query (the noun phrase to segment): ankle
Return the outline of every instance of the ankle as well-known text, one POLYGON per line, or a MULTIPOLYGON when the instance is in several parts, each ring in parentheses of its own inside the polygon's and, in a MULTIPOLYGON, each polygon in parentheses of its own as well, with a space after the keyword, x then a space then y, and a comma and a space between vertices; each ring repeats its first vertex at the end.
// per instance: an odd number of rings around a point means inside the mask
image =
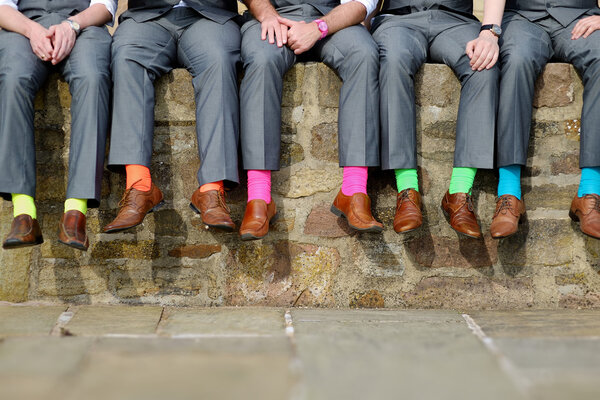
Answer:
POLYGON ((126 189, 133 188, 137 190, 146 192, 150 190, 152 185, 151 175, 149 168, 142 165, 132 164, 126 166, 126 189))

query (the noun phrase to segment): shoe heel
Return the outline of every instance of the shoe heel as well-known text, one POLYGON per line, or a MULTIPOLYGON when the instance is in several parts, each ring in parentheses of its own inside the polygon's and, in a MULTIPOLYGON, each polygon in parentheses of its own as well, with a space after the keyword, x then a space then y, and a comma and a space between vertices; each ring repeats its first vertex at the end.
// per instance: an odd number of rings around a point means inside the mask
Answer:
POLYGON ((575 222, 579 222, 579 219, 576 214, 571 211, 570 209, 569 211, 569 217, 575 222))
POLYGON ((339 217, 345 216, 344 215, 338 208, 333 205, 332 205, 330 209, 331 212, 335 215, 339 217))
POLYGON ((195 213, 200 215, 201 214, 199 210, 192 204, 194 203, 189 203, 189 206, 191 210, 195 212, 195 213))
POLYGON ((157 211, 164 206, 164 199, 162 202, 161 200, 158 204, 148 211, 148 214, 157 211))

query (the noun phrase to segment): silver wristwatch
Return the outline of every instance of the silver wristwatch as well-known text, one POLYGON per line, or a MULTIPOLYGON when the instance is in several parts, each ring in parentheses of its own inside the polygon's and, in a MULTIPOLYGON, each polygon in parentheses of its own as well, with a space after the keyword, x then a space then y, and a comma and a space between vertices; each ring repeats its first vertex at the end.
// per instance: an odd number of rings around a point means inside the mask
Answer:
POLYGON ((68 23, 75 33, 77 37, 80 34, 81 30, 80 24, 75 21, 68 19, 64 20, 68 23))

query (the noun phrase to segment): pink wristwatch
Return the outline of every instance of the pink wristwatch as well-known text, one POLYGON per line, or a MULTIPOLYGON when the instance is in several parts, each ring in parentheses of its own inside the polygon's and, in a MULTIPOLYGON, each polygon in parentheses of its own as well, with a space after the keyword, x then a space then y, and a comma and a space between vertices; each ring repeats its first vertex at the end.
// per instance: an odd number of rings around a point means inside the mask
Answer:
POLYGON ((319 39, 322 39, 326 37, 328 33, 328 26, 326 22, 320 19, 313 20, 317 25, 318 28, 321 33, 321 38, 319 39))

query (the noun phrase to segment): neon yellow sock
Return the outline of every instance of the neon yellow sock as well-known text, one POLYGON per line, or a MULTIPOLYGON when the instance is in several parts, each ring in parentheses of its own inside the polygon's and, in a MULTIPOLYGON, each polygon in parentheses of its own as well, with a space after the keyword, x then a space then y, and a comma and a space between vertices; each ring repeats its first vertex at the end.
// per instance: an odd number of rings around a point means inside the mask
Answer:
POLYGON ((71 210, 75 210, 79 211, 85 215, 87 212, 87 200, 85 199, 80 199, 70 198, 65 201, 64 209, 64 213, 71 210))
POLYGON ((34 219, 37 219, 37 212, 34 200, 34 198, 28 195, 22 194, 15 194, 11 194, 12 198, 13 206, 13 216, 16 217, 22 214, 26 214, 30 216, 34 219))
POLYGON ((397 189, 398 193, 406 189, 413 189, 418 192, 419 191, 418 186, 418 178, 416 169, 396 169, 395 172, 396 181, 397 185, 397 189))
POLYGON ((466 193, 470 194, 471 190, 477 170, 476 168, 460 167, 453 168, 449 189, 449 194, 460 193, 466 193))

